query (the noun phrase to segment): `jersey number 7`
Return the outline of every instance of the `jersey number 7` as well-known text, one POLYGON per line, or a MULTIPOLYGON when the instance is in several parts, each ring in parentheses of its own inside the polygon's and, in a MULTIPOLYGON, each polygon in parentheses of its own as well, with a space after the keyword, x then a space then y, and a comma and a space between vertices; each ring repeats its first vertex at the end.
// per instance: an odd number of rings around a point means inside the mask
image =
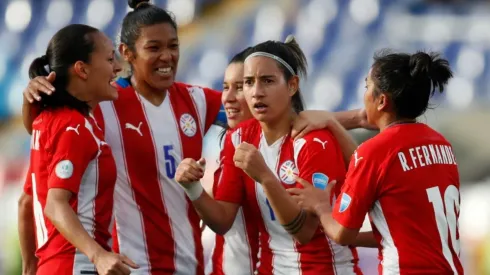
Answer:
POLYGON ((453 250, 459 258, 460 250, 460 244, 457 235, 458 223, 455 210, 459 213, 460 205, 460 200, 459 191, 453 184, 447 187, 444 193, 444 199, 438 186, 426 189, 429 202, 431 202, 434 209, 435 217, 442 245, 442 251, 444 256, 453 270, 457 275, 449 242, 449 238, 451 238, 451 243, 453 250))

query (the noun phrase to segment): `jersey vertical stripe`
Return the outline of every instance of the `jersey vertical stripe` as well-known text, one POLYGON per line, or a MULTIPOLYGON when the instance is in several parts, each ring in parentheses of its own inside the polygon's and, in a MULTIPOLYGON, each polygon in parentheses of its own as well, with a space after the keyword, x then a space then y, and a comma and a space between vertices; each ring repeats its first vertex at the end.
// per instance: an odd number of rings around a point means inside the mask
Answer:
POLYGON ((116 249, 118 253, 122 251, 127 256, 140 266, 138 270, 139 274, 149 274, 149 268, 150 264, 145 233, 142 214, 139 209, 128 173, 128 165, 126 158, 124 147, 124 142, 122 133, 124 129, 118 119, 114 104, 111 102, 103 102, 99 104, 102 112, 105 126, 105 131, 106 141, 111 145, 116 163, 118 176, 114 194, 114 205, 115 227, 118 234, 113 234, 118 239, 113 242, 117 244, 116 249))
MULTIPOLYGON (((120 93, 120 99, 114 102, 116 113, 120 123, 126 127, 122 132, 123 148, 127 165, 127 171, 131 188, 135 190, 134 194, 137 205, 142 214, 142 220, 145 232, 144 236, 146 244, 160 243, 165 245, 165 253, 162 252, 163 248, 158 246, 153 245, 147 246, 149 261, 149 268, 172 271, 175 269, 174 262, 174 250, 170 248, 175 246, 170 223, 163 199, 160 195, 162 193, 159 172, 157 165, 157 154, 155 151, 153 138, 142 105, 137 94, 134 92, 120 93), (131 126, 138 127, 139 131, 128 131, 131 126), (145 165, 141 166, 141 159, 146 159, 145 165), (129 108, 126 104, 132 102, 139 104, 131 104, 129 108), (137 143, 137 151, 133 148, 137 143), (165 211, 164 215, 157 211, 165 211), (131 112, 127 112, 128 108, 132 110, 131 112), (151 235, 146 233, 151 231, 151 235)), ((124 218, 125 213, 116 212, 116 220, 119 221, 124 218)), ((124 241, 123 236, 118 237, 120 247, 124 241)), ((131 238, 134 236, 124 236, 124 238, 131 238)), ((120 232, 126 231, 122 227, 120 232)))

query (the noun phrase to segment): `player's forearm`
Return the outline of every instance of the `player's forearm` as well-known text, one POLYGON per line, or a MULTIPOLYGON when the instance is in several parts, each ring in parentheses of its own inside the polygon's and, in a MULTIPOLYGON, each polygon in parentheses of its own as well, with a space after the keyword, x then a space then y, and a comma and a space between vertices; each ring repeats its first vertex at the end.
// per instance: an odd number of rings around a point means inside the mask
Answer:
POLYGON ((378 243, 374 236, 373 232, 371 231, 367 232, 359 232, 359 233, 354 244, 355 246, 360 247, 376 248, 378 247, 378 243))
POLYGON ((36 105, 29 103, 24 97, 23 101, 22 112, 22 117, 24 126, 29 134, 33 133, 32 132, 32 123, 34 120, 39 114, 39 108, 35 106, 36 105))
POLYGON ((261 182, 261 183, 270 205, 274 213, 273 214, 280 224, 284 226, 286 230, 290 234, 300 243, 305 244, 310 241, 318 227, 318 220, 313 216, 308 214, 302 210, 280 183, 278 179, 272 176, 261 182))
POLYGON ((343 241, 341 238, 340 231, 340 225, 333 219, 331 210, 326 207, 324 206, 326 205, 319 205, 315 210, 316 214, 319 218, 321 224, 323 228, 326 235, 331 239, 337 243, 341 245, 351 245, 351 243, 346 243, 344 239, 343 241))
POLYGON ((233 224, 236 214, 236 210, 234 214, 232 209, 227 209, 227 204, 230 204, 225 202, 217 201, 212 198, 205 192, 203 192, 200 197, 192 202, 194 207, 201 218, 205 224, 207 226, 217 234, 224 235, 230 229, 233 224))
POLYGON ((49 195, 45 208, 44 214, 52 223, 58 231, 62 234, 64 238, 89 258, 93 262, 97 254, 104 250, 88 233, 83 227, 78 217, 69 204, 68 201, 56 201, 50 200, 49 195))
POLYGON ((340 147, 342 151, 344 161, 347 169, 350 162, 352 155, 358 146, 356 142, 343 126, 337 121, 332 121, 328 126, 328 128, 332 133, 338 142, 340 147))
POLYGON ((342 111, 338 112, 334 112, 333 115, 338 122, 346 129, 349 130, 353 129, 360 128, 362 127, 361 123, 361 119, 359 115, 360 111, 359 109, 355 109, 357 110, 342 111))
POLYGON ((37 269, 37 264, 38 260, 35 254, 36 248, 35 229, 33 211, 33 203, 32 196, 23 193, 19 199, 18 208, 18 230, 19 238, 22 260, 22 266, 23 274, 35 274, 37 269))

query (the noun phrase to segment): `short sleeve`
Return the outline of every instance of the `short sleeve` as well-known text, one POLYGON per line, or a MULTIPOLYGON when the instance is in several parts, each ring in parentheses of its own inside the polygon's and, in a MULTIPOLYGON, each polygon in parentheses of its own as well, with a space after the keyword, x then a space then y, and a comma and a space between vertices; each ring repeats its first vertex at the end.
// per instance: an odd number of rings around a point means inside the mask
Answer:
POLYGON ((225 137, 224 145, 221 158, 220 167, 221 171, 218 177, 218 181, 214 183, 217 184, 217 189, 215 195, 215 199, 220 201, 224 201, 241 205, 245 196, 245 185, 243 171, 235 166, 233 161, 233 157, 235 152, 235 148, 232 140, 232 136, 238 132, 229 133, 225 137))
POLYGON ((211 125, 215 124, 220 125, 226 125, 226 116, 221 101, 221 93, 215 90, 210 89, 206 88, 203 88, 205 96, 206 102, 206 111, 205 132, 209 129, 211 125))
POLYGON ((338 143, 330 133, 325 130, 312 132, 303 139, 295 140, 295 150, 299 150, 297 148, 302 146, 298 154, 297 162, 299 173, 299 177, 311 182, 316 188, 325 189, 329 182, 335 180, 339 182, 344 180, 346 171, 340 148, 338 143))
POLYGON ((32 176, 31 167, 30 164, 27 172, 25 181, 23 189, 24 193, 31 196, 33 195, 32 184, 32 176))
POLYGON ((346 228, 356 229, 360 229, 362 225, 366 215, 373 205, 377 198, 378 194, 377 188, 378 186, 378 171, 379 165, 374 156, 367 150, 363 150, 369 145, 363 145, 356 150, 352 156, 345 182, 342 187, 340 196, 333 209, 333 216, 336 221, 346 228))
POLYGON ((89 122, 82 119, 71 119, 71 121, 64 123, 58 128, 54 134, 50 147, 52 152, 52 158, 49 169, 48 188, 59 188, 68 190, 74 193, 78 193, 81 181, 89 163, 96 157, 98 150, 94 137, 90 129, 91 126, 86 127, 85 123, 89 122))

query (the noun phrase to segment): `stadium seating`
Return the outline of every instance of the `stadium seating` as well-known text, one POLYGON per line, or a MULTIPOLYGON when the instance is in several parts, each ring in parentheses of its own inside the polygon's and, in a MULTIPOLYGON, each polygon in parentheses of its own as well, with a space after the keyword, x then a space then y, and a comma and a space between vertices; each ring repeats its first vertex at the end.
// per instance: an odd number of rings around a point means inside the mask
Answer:
MULTIPOLYGON (((429 4, 411 1, 377 0, 299 0, 295 1, 251 1, 252 7, 223 24, 203 28, 190 45, 183 45, 178 80, 220 89, 222 73, 230 56, 245 47, 267 39, 281 40, 291 33, 296 35, 298 41, 307 53, 310 66, 308 79, 304 84, 306 102, 310 108, 336 110, 360 106, 364 87, 364 79, 375 51, 387 47, 405 51, 414 51, 418 49, 429 49, 441 51, 451 62, 457 76, 440 102, 455 108, 462 108, 479 99, 488 99, 490 92, 490 71, 486 63, 490 61, 488 46, 490 42, 490 20, 483 11, 489 9, 478 4, 461 6, 429 4)), ((68 23, 85 23, 99 27, 112 37, 116 37, 122 19, 128 9, 124 1, 106 0, 35 0, 14 0, 0 2, 0 36, 3 46, 0 55, 0 119, 20 112, 21 92, 27 81, 27 69, 33 57, 42 54, 51 35, 62 26, 68 23)), ((178 10, 175 14, 185 16, 185 8, 182 3, 187 1, 196 14, 200 14, 201 6, 218 0, 186 1, 175 1, 153 1, 158 5, 178 10)))

